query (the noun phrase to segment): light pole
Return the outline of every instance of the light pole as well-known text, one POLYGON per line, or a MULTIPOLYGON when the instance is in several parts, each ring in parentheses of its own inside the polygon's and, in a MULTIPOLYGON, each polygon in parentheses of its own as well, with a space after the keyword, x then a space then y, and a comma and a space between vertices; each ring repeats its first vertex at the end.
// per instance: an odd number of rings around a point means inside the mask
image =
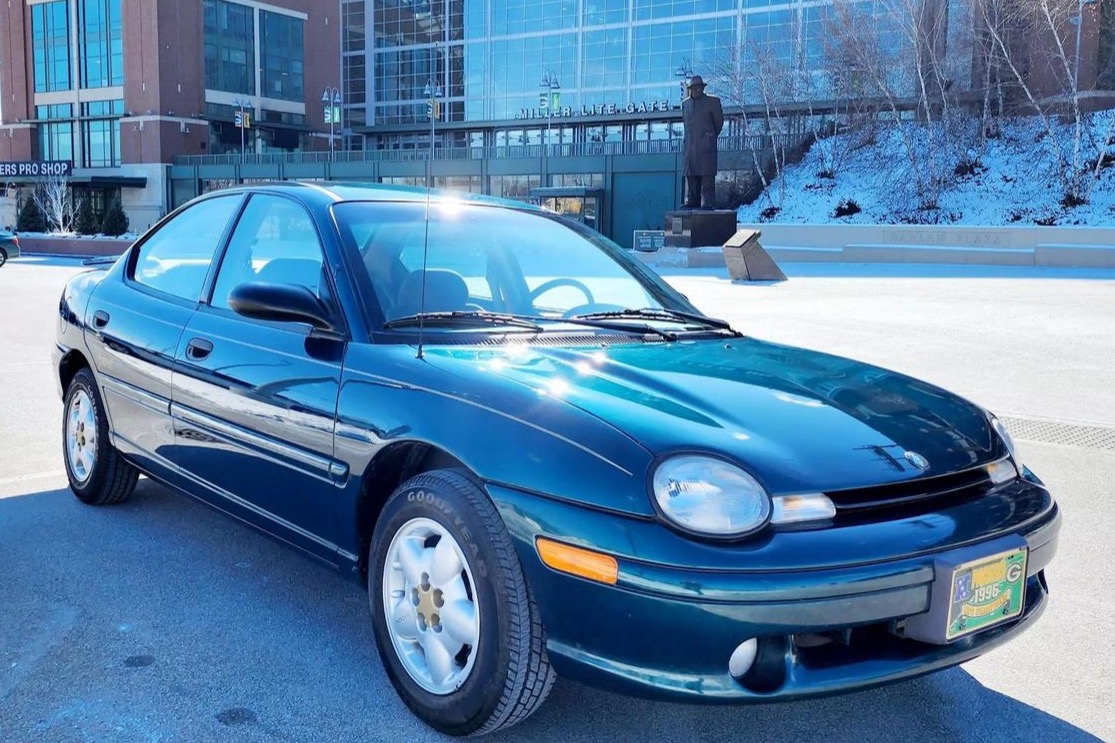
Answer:
POLYGON ((428 187, 433 188, 433 176, 432 161, 434 156, 435 138, 435 125, 440 113, 440 99, 443 94, 442 86, 433 79, 428 79, 423 93, 427 98, 427 112, 430 123, 430 138, 427 183, 428 187))
POLYGON ((543 103, 542 107, 546 112, 547 122, 546 139, 543 145, 543 170, 540 180, 540 185, 544 186, 548 185, 548 151, 551 139, 553 111, 557 108, 557 104, 560 98, 560 85, 554 71, 547 70, 544 74, 540 83, 540 103, 543 103))
POLYGON ((242 158, 246 153, 246 139, 245 134, 246 130, 250 125, 250 116, 246 114, 246 109, 254 107, 250 101, 237 98, 234 103, 238 110, 234 121, 241 131, 241 146, 242 158))
POLYGON ((334 161, 334 125, 340 123, 342 98, 338 87, 334 86, 325 86, 321 100, 325 104, 324 111, 325 123, 329 123, 330 127, 330 162, 334 161))
POLYGON ((684 101, 688 91, 688 81, 694 74, 688 58, 684 58, 681 64, 675 72, 675 76, 680 78, 681 97, 684 101))
POLYGON ((1079 96, 1079 72, 1081 53, 1083 18, 1084 6, 1093 4, 1098 0, 1078 0, 1078 13, 1076 19, 1076 40, 1074 50, 1074 74, 1073 78, 1075 95, 1079 96))

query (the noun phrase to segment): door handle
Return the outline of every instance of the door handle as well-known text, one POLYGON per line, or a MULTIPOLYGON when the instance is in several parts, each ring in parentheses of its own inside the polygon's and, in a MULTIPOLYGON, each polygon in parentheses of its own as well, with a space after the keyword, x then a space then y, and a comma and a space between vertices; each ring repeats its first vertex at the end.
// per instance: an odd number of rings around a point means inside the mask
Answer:
POLYGON ((186 348, 186 354, 189 359, 196 360, 202 360, 209 356, 213 349, 213 344, 207 340, 199 338, 194 338, 189 341, 186 348))
POLYGON ((96 329, 103 329, 108 323, 110 319, 110 315, 106 312, 102 310, 96 310, 93 315, 93 327, 96 329))

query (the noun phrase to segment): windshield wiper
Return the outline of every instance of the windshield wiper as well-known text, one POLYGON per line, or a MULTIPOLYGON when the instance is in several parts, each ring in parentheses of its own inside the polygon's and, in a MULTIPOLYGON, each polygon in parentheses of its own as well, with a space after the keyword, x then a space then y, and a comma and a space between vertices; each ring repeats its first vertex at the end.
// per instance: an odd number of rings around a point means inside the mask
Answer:
POLYGON ((616 319, 633 318, 680 322, 698 323, 707 327, 732 331, 730 324, 724 320, 678 310, 663 308, 628 308, 628 309, 587 313, 573 316, 567 319, 577 320, 616 319))
POLYGON ((393 319, 383 324, 385 329, 435 325, 435 326, 458 325, 508 325, 534 331, 543 331, 542 326, 525 318, 509 314, 471 310, 463 311, 428 312, 410 315, 393 319))
POLYGON ((548 321, 556 323, 562 323, 629 332, 656 335, 667 341, 677 341, 677 334, 645 323, 641 324, 636 324, 612 321, 603 316, 607 313, 600 313, 599 317, 594 313, 592 314, 580 315, 567 318, 544 318, 548 321))

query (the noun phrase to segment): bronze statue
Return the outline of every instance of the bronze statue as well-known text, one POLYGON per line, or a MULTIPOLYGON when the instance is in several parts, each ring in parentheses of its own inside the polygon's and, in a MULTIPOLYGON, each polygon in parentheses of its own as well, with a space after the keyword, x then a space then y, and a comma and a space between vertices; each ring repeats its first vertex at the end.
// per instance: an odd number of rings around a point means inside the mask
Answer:
POLYGON ((685 208, 715 209, 715 179, 717 168, 717 139, 723 128, 724 120, 720 98, 705 94, 705 84, 701 76, 695 75, 689 80, 688 95, 682 104, 684 176, 686 181, 686 191, 685 208))

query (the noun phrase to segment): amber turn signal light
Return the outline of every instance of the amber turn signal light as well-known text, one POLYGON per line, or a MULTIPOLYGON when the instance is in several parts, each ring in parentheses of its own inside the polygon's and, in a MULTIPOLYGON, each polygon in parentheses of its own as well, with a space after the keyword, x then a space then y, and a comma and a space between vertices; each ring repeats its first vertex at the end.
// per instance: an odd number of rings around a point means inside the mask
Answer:
POLYGON ((618 563, 614 557, 540 537, 536 541, 536 548, 543 563, 557 571, 574 575, 598 582, 615 585, 618 579, 618 563))

